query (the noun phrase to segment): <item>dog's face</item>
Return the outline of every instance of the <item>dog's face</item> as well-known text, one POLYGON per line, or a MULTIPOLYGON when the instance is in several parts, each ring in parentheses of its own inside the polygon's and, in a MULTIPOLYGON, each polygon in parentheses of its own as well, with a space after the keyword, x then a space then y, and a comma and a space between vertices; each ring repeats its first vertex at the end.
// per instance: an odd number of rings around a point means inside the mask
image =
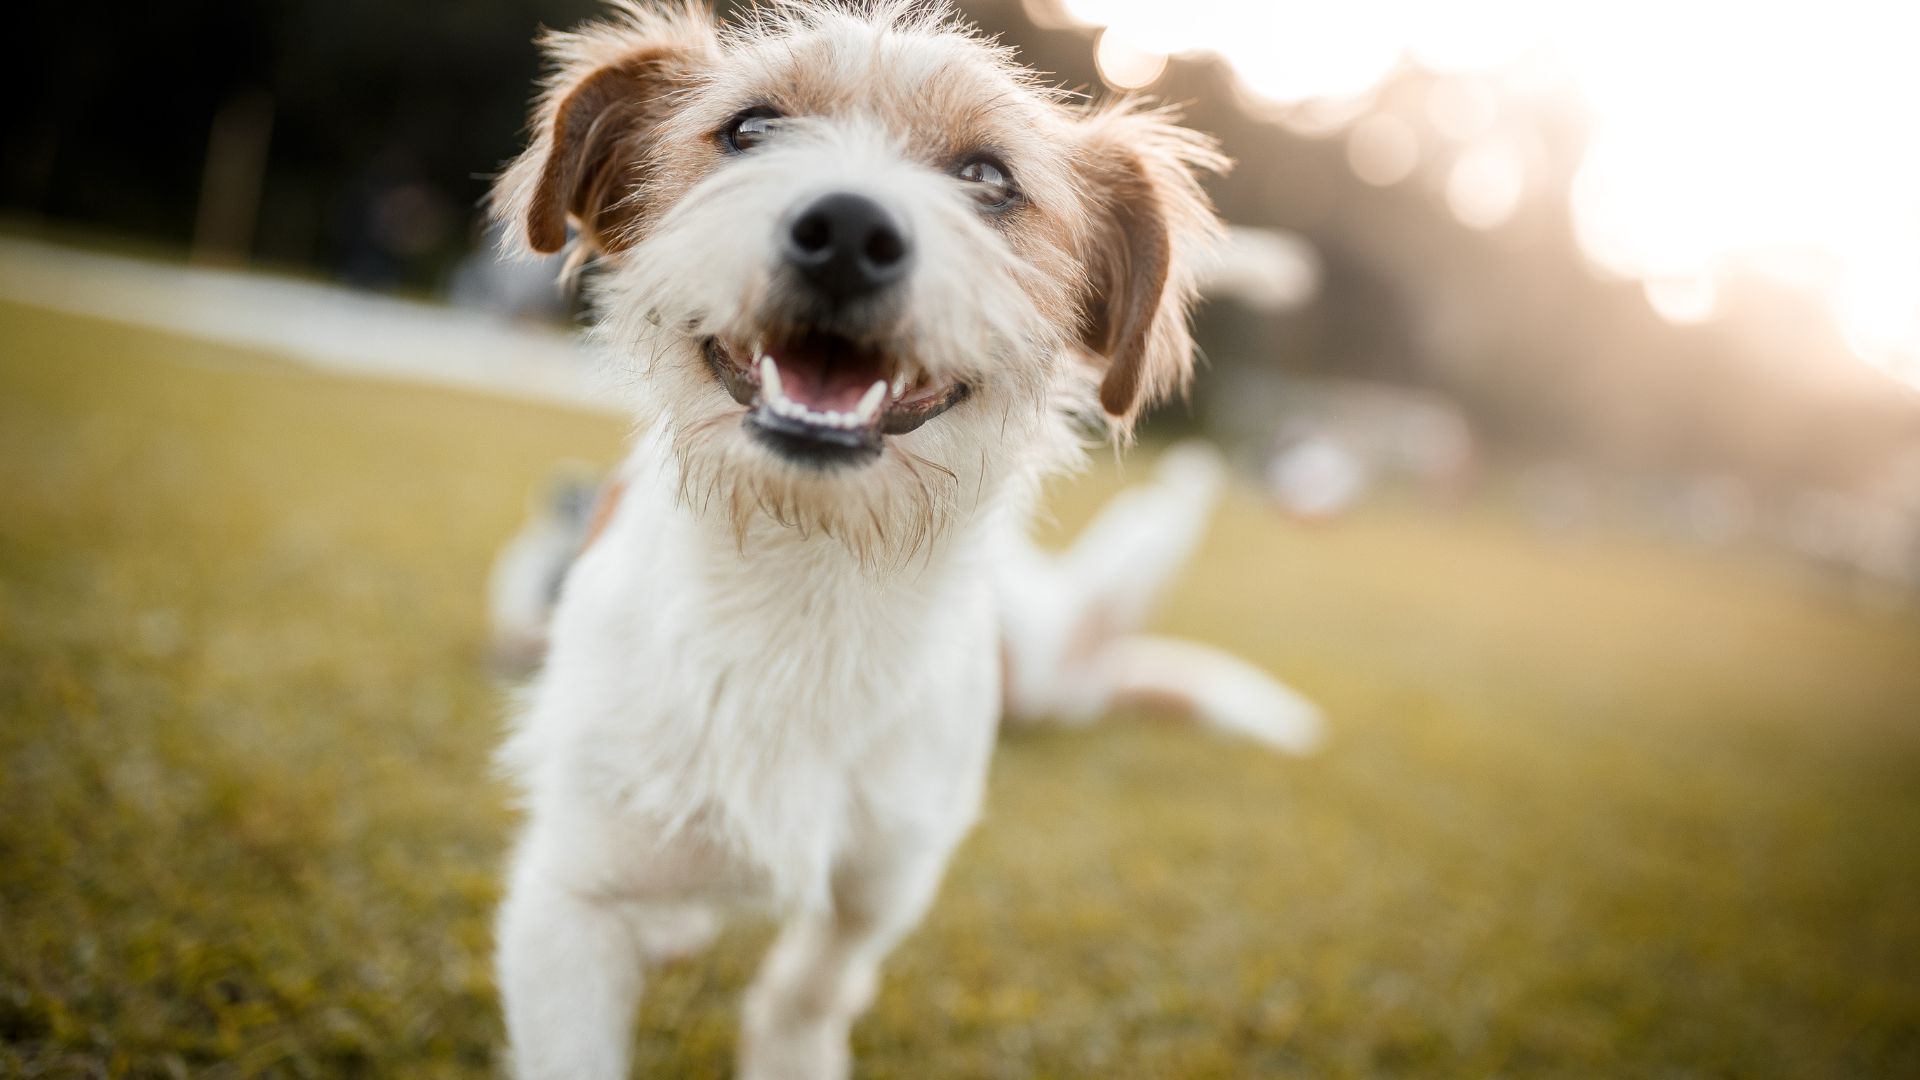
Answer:
POLYGON ((861 9, 781 2, 741 27, 720 28, 692 7, 666 14, 623 7, 617 21, 550 39, 557 75, 535 114, 535 142, 502 180, 497 206, 524 222, 529 246, 543 252, 564 247, 569 223, 607 266, 599 297, 606 340, 635 363, 646 417, 669 430, 690 501, 701 508, 718 495, 743 533, 753 515, 838 535, 863 552, 908 554, 999 483, 1061 453, 1070 411, 1091 411, 1091 387, 1122 431, 1144 401, 1181 384, 1190 365, 1188 265, 1216 226, 1192 173, 1220 164, 1207 143, 1151 112, 1073 109, 994 47, 922 5, 861 9))

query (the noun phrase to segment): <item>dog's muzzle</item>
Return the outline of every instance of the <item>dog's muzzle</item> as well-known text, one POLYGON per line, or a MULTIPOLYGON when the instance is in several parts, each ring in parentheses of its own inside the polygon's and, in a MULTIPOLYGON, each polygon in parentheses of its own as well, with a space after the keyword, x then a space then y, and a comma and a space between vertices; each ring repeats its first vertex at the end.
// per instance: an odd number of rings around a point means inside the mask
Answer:
POLYGON ((708 338, 703 345, 709 366, 735 400, 749 407, 743 421, 758 442, 790 461, 819 469, 858 464, 878 458, 887 436, 905 434, 962 401, 970 392, 965 382, 932 380, 890 349, 870 343, 870 329, 898 304, 900 288, 913 268, 914 248, 905 226, 887 208, 866 195, 841 190, 804 203, 780 225, 779 249, 789 275, 790 291, 778 329, 754 341, 708 338))

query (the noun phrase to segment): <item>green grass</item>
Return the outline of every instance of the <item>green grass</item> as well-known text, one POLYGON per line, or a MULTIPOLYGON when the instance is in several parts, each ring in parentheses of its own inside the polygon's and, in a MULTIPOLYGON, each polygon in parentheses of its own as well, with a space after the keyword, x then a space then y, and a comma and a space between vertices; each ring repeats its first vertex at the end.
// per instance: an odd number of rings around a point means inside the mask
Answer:
MULTIPOLYGON (((1385 1076, 1920 1076, 1920 622, 1866 609, 1765 560, 1676 553, 1616 539, 1546 545, 1490 513, 1447 516, 1391 505, 1318 529, 1290 525, 1243 498, 1229 505, 1161 627, 1240 649, 1326 705, 1335 736, 1321 757, 1297 763, 1145 718, 1004 740, 984 824, 962 852, 933 915, 892 961, 877 1007, 855 1033, 863 1077, 1385 1076)), ((480 583, 487 559, 552 461, 613 455, 617 423, 482 397, 338 380, 213 346, 0 306, 0 1076, 489 1076, 501 1041, 488 970, 489 914, 512 810, 488 767, 502 700, 486 677, 480 583)), ((727 1075, 737 998, 767 933, 750 927, 652 982, 635 1045, 646 1075, 727 1075)), ((1059 500, 1062 523, 1078 522, 1121 478, 1105 467, 1059 500)))

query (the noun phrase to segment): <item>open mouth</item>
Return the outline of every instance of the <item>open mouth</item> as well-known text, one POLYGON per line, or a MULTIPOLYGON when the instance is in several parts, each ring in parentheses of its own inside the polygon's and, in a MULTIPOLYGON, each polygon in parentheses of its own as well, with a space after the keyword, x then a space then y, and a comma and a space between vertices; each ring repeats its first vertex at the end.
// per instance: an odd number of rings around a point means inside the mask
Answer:
POLYGON ((889 354, 833 334, 805 333, 748 345, 709 337, 703 347, 710 368, 735 400, 748 407, 746 426, 762 444, 796 462, 822 468, 861 462, 879 456, 886 436, 908 433, 967 398, 970 388, 963 382, 936 383, 889 354))

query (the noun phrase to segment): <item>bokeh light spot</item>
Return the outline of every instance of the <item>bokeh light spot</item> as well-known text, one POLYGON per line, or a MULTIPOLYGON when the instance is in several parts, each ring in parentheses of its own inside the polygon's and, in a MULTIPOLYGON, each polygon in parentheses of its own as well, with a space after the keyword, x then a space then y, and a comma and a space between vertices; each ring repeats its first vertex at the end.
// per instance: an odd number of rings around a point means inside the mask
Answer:
POLYGON ((1348 162, 1357 176, 1366 183, 1376 186, 1388 186, 1398 183, 1411 175, 1418 163, 1420 149, 1417 134, 1406 122, 1391 114, 1377 113, 1356 124, 1348 135, 1346 149, 1348 162))
POLYGON ((1166 53, 1147 51, 1111 29, 1105 29, 1099 35, 1095 56, 1100 75, 1107 84, 1117 89, 1128 90, 1145 87, 1157 80, 1167 67, 1168 59, 1166 53))

